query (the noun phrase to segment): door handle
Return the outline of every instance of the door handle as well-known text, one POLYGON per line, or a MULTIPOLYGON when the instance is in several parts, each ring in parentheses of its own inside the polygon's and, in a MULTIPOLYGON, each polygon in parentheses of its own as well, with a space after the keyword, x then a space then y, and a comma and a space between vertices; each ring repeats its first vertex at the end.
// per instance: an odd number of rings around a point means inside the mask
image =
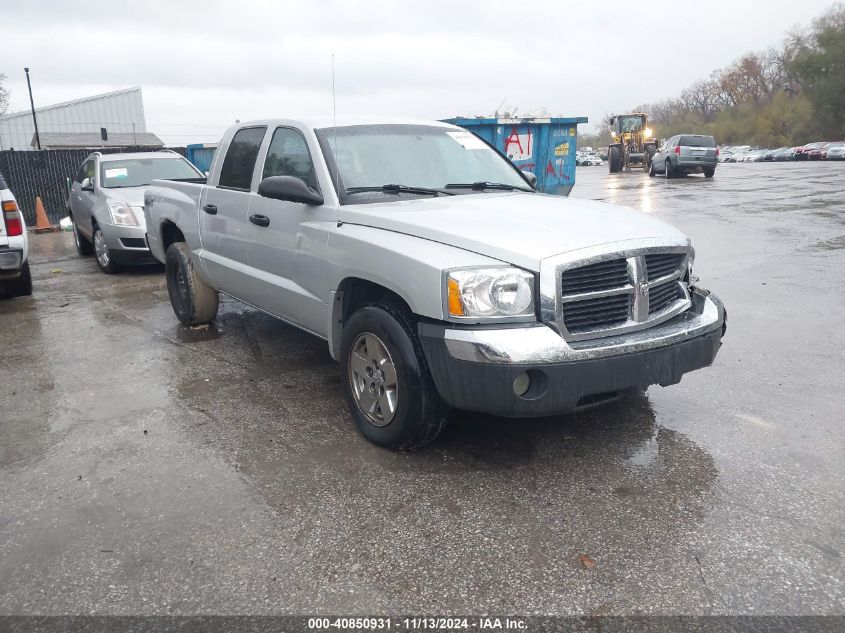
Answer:
POLYGON ((266 227, 270 225, 270 220, 267 216, 259 214, 254 214, 249 217, 250 222, 258 226, 262 227, 266 227))
POLYGON ((217 209, 216 205, 211 204, 207 204, 203 206, 203 211, 210 215, 216 215, 217 213, 217 209))

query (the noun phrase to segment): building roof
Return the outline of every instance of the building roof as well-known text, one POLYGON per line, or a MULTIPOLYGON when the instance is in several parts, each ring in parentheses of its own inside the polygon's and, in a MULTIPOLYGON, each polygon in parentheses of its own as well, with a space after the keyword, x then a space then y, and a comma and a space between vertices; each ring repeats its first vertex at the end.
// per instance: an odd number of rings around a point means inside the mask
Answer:
MULTIPOLYGON (((128 88, 122 89, 100 94, 67 101, 36 108, 36 114, 66 107, 73 106, 110 97, 142 91, 140 85, 128 88)), ((31 117, 31 109, 10 113, 0 116, 0 121, 22 117, 31 117)))
MULTIPOLYGON (((164 145, 163 141, 153 133, 144 132, 130 133, 108 133, 108 141, 103 141, 99 133, 68 133, 44 132, 39 134, 41 147, 45 149, 62 148, 89 148, 112 147, 133 147, 137 146, 150 147, 160 147, 164 145)), ((35 135, 33 134, 31 144, 33 148, 37 146, 35 135)))

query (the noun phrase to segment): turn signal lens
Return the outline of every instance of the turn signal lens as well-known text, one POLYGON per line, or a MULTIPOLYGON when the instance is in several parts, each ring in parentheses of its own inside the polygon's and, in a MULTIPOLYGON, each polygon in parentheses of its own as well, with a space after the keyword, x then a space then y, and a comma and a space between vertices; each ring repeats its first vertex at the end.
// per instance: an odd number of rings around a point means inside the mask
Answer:
POLYGON ((462 301, 460 295, 460 289, 458 281, 450 277, 448 280, 448 304, 449 314, 452 316, 464 316, 465 313, 462 301))

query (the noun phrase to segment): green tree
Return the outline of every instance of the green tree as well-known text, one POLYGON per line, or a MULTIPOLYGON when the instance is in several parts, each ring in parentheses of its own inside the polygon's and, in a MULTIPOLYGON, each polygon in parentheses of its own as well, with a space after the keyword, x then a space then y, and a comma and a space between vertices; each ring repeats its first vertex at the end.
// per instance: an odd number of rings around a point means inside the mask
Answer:
POLYGON ((838 4, 826 14, 815 21, 809 44, 805 46, 796 54, 791 66, 801 85, 804 92, 812 103, 818 118, 818 128, 822 135, 831 139, 845 138, 845 57, 845 5, 838 4))

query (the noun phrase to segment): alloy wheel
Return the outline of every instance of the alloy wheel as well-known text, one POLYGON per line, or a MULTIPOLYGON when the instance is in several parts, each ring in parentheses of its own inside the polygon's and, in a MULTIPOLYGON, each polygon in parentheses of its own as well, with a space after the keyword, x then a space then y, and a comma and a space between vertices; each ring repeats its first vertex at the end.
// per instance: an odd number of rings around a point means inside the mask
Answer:
POLYGON ((348 362, 349 376, 353 396, 359 409, 373 425, 380 427, 387 426, 394 418, 398 403, 398 383, 396 369, 389 352, 380 338, 369 332, 363 332, 353 342, 348 362))
POLYGON ((110 254, 103 235, 101 231, 97 229, 94 235, 94 243, 95 253, 99 263, 104 268, 108 268, 110 261, 110 254))

